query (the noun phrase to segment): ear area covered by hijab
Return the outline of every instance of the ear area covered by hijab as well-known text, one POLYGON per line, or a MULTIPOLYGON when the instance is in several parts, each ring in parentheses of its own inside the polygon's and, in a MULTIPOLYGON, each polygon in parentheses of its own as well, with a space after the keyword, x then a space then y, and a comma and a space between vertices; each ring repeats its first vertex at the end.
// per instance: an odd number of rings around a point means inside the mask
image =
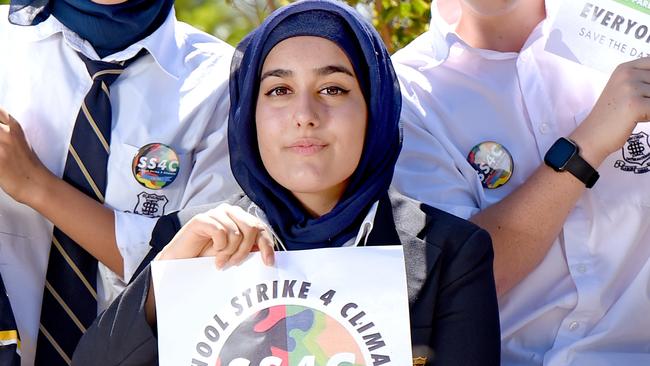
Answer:
POLYGON ((289 250, 297 250, 340 246, 356 235, 369 208, 387 191, 392 179, 395 164, 401 148, 402 139, 400 122, 401 100, 399 85, 386 48, 377 32, 356 10, 341 2, 326 0, 303 0, 278 9, 238 45, 231 66, 230 93, 231 107, 229 117, 228 136, 231 166, 234 176, 248 197, 264 211, 273 228, 289 250), (273 46, 285 39, 297 36, 315 36, 327 39, 335 43, 346 53, 359 77, 359 83, 367 101, 368 121, 364 148, 358 167, 350 178, 346 191, 332 211, 318 218, 311 218, 290 192, 273 180, 265 169, 260 157, 257 141, 255 122, 255 109, 264 59, 273 46), (335 36, 337 32, 345 35, 335 36))

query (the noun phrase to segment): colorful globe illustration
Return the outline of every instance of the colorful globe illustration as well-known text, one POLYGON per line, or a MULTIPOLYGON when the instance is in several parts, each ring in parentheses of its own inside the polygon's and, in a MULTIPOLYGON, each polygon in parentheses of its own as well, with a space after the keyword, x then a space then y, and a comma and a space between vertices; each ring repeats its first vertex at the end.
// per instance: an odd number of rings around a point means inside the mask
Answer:
POLYGON ((307 358, 313 360, 315 365, 326 365, 334 359, 339 360, 335 364, 339 366, 366 366, 360 347, 350 333, 341 323, 319 310, 299 305, 280 305, 264 309, 254 314, 242 322, 227 339, 217 359, 216 366, 228 366, 232 363, 237 364, 242 360, 248 360, 250 365, 258 365, 265 359, 269 357, 276 357, 282 366, 297 366, 307 358))

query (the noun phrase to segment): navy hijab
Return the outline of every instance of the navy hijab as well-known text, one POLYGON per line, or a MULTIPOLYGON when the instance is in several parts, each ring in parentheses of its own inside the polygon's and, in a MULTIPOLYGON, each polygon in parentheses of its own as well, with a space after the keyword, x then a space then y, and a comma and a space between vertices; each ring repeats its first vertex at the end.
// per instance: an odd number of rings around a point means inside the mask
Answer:
POLYGON ((356 235, 369 209, 389 188, 402 140, 400 124, 401 98, 398 82, 387 51, 377 32, 354 9, 340 2, 325 0, 304 0, 284 7, 273 13, 238 45, 232 64, 230 87, 231 104, 228 133, 231 168, 236 179, 248 197, 264 211, 272 227, 289 250, 297 250, 341 246, 356 235), (266 56, 273 46, 283 40, 294 36, 319 36, 334 42, 345 52, 354 68, 366 101, 368 112, 368 120, 364 147, 360 161, 342 197, 330 212, 318 218, 311 217, 289 191, 273 180, 262 163, 258 146, 255 123, 255 109, 260 81, 260 74, 266 56))
POLYGON ((38 24, 52 15, 63 24, 91 44, 101 58, 122 50, 153 33, 166 19, 174 3, 174 0, 130 0, 123 3, 112 5, 104 5, 95 3, 90 0, 11 0, 9 19, 12 23, 20 25, 33 25, 38 24))

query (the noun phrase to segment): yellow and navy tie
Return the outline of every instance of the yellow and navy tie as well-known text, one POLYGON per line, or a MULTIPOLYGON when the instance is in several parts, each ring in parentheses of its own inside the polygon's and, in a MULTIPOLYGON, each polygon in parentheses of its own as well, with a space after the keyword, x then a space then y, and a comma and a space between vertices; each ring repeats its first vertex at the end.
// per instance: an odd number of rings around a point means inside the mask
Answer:
MULTIPOLYGON (((58 228, 54 227, 44 292, 35 361, 36 366, 46 365, 50 366, 70 365, 72 356, 78 342, 97 315, 97 295, 96 291, 97 261, 88 253, 58 228)), ((124 63, 111 63, 91 60, 80 54, 93 81, 91 88, 83 101, 74 126, 63 175, 63 180, 97 201, 103 204, 107 178, 107 165, 110 144, 112 113, 110 102, 110 86, 120 75, 128 65, 139 57, 142 53, 124 63)))
POLYGON ((20 342, 17 328, 14 316, 1 275, 0 276, 0 365, 7 366, 20 366, 20 342))

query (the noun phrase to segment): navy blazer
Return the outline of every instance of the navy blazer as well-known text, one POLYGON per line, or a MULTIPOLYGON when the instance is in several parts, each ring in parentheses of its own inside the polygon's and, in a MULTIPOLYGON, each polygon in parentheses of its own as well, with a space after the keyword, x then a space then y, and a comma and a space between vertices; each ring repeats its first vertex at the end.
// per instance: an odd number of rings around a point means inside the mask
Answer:
MULTIPOLYGON (((465 365, 498 366, 500 361, 500 333, 497 300, 492 268, 493 254, 490 237, 487 232, 467 221, 407 198, 390 190, 379 202, 373 228, 367 240, 367 245, 393 245, 400 244, 404 247, 410 312, 410 320, 414 365, 465 365), (426 363, 416 363, 416 358, 426 359, 426 363)), ((158 356, 155 332, 146 322, 143 308, 150 283, 150 272, 147 265, 144 270, 114 303, 97 319, 81 340, 73 358, 73 365, 157 365, 158 356)), ((215 206, 187 209, 161 218, 152 234, 152 250, 145 263, 149 261, 166 245, 185 222, 195 215, 215 206)), ((250 199, 240 196, 231 202, 245 209, 250 205, 250 199)))

